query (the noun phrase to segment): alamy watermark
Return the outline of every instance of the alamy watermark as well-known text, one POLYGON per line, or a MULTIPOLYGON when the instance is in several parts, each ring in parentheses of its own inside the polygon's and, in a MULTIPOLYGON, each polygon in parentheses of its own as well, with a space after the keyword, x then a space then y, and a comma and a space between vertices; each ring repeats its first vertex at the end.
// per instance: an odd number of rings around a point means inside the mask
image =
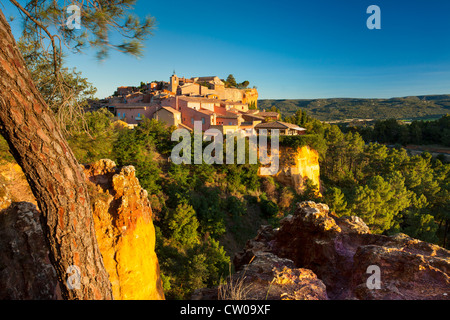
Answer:
POLYGON ((66 281, 67 288, 70 290, 77 290, 81 288, 81 272, 79 267, 74 265, 72 265, 67 268, 66 273, 69 274, 69 275, 66 281))
POLYGON ((366 25, 369 30, 377 29, 381 29, 381 10, 379 6, 375 5, 370 5, 367 9, 366 13, 372 15, 366 20, 366 25))
POLYGON ((366 271, 367 274, 371 274, 368 278, 366 282, 366 285, 368 289, 372 290, 377 289, 381 289, 381 270, 379 266, 375 265, 369 265, 366 271))
MULTIPOLYGON (((228 132, 226 133, 225 156, 224 162, 224 139, 223 134, 220 130, 213 128, 206 130, 203 134, 201 121, 194 121, 193 164, 200 164, 204 163, 209 164, 246 164, 246 156, 248 152, 248 164, 257 164, 259 155, 259 161, 262 166, 260 169, 260 175, 275 175, 279 169, 279 129, 274 129, 270 130, 270 156, 268 145, 268 130, 260 129, 258 136, 254 130, 247 131, 242 129, 228 132), (203 141, 212 142, 203 149, 203 141), (246 140, 248 137, 248 150, 246 148, 246 140), (237 146, 235 158, 235 139, 237 146)), ((192 146, 191 133, 186 129, 177 129, 172 134, 171 141, 178 141, 182 139, 173 149, 171 153, 171 161, 175 164, 192 164, 192 146)))
POLYGON ((66 12, 71 15, 67 18, 66 24, 67 28, 71 30, 76 29, 81 29, 81 10, 79 6, 75 5, 71 5, 67 7, 66 12))
MULTIPOLYGON (((66 12, 70 15, 66 21, 66 25, 70 30, 77 29, 81 29, 81 10, 79 6, 72 4, 67 7, 66 12)), ((376 29, 381 29, 381 8, 377 5, 370 5, 366 11, 367 14, 371 14, 367 20, 366 23, 367 28, 371 30, 376 29)))

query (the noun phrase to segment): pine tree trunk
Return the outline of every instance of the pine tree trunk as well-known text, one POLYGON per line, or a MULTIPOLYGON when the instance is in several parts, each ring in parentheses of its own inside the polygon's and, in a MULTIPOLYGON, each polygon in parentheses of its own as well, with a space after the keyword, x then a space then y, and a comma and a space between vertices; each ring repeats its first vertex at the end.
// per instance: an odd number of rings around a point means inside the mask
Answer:
POLYGON ((63 297, 67 299, 112 299, 111 286, 97 243, 87 188, 83 172, 63 136, 52 113, 36 88, 27 69, 13 37, 8 23, 0 9, 0 132, 7 141, 14 157, 23 170, 41 210, 43 227, 49 247, 51 259, 60 280, 63 297), (70 266, 79 268, 81 275, 66 273, 77 269, 70 266), (67 286, 67 278, 74 281, 71 288, 67 286))

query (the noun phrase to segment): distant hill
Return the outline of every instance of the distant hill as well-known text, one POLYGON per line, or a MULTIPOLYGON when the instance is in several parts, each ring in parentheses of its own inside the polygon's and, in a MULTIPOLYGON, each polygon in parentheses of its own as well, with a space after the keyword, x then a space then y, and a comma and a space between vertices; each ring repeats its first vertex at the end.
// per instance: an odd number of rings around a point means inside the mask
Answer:
POLYGON ((418 119, 437 118, 450 112, 450 95, 443 95, 411 96, 407 97, 384 99, 335 98, 327 99, 308 99, 286 100, 258 100, 258 109, 270 109, 273 105, 279 109, 284 117, 294 114, 299 107, 305 110, 312 116, 320 120, 325 121, 352 119, 385 119, 389 118, 404 119, 418 119))

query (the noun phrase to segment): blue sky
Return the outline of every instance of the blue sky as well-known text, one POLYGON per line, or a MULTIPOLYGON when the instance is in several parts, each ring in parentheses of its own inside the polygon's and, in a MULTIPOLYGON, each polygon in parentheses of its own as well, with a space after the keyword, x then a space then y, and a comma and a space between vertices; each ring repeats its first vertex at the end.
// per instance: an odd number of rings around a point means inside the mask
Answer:
MULTIPOLYGON (((137 85, 142 81, 163 80, 167 82, 174 69, 178 76, 189 77, 215 75, 225 79, 231 72, 239 82, 246 80, 258 88, 261 99, 301 99, 341 97, 384 98, 413 95, 450 93, 450 0, 411 1, 399 0, 360 0, 234 1, 175 0, 171 1, 138 1, 135 13, 141 16, 151 15, 157 19, 157 28, 147 42, 144 57, 138 59, 119 53, 111 53, 110 59, 99 63, 92 52, 81 55, 73 55, 68 58, 68 66, 75 67, 98 88, 98 97, 103 97, 113 93, 116 87, 122 85, 137 85), (381 30, 369 30, 365 25, 370 15, 365 12, 373 4, 381 8, 381 30)), ((3 0, 4 6, 0 6, 6 16, 18 14, 3 0)), ((16 20, 12 25, 14 33, 18 35, 20 23, 16 20)))

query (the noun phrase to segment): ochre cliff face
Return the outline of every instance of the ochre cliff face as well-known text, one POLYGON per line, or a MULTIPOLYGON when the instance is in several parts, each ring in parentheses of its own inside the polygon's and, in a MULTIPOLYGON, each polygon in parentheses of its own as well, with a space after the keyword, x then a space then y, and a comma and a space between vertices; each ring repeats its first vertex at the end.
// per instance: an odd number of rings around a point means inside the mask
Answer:
POLYGON ((300 147, 296 149, 280 146, 279 172, 273 177, 282 183, 292 186, 299 195, 304 191, 306 178, 308 179, 320 188, 320 176, 319 155, 317 151, 307 146, 300 147))
POLYGON ((141 188, 138 180, 135 176, 135 170, 133 166, 124 167, 119 170, 111 160, 101 160, 93 165, 86 166, 85 172, 88 179, 92 182, 91 187, 97 189, 91 193, 96 234, 105 267, 112 285, 114 299, 142 299, 159 300, 164 298, 158 260, 155 251, 155 232, 152 220, 152 210, 145 190, 141 188))
MULTIPOLYGON (((111 160, 101 160, 94 164, 85 166, 85 174, 88 182, 97 240, 102 257, 112 285, 114 299, 164 299, 158 261, 155 251, 155 232, 152 220, 152 212, 146 191, 141 188, 133 167, 118 168, 111 160)), ((48 256, 48 250, 39 221, 40 212, 36 208, 34 198, 20 169, 11 164, 8 170, 2 170, 0 183, 0 208, 7 207, 0 216, 0 254, 0 260, 3 268, 0 268, 0 299, 61 299, 58 279, 48 256), (11 203, 18 200, 26 200, 32 202, 11 203)))
POLYGON ((246 89, 243 95, 242 102, 245 104, 249 104, 254 103, 255 107, 257 107, 258 97, 259 96, 257 90, 257 89, 252 88, 254 89, 246 89))

